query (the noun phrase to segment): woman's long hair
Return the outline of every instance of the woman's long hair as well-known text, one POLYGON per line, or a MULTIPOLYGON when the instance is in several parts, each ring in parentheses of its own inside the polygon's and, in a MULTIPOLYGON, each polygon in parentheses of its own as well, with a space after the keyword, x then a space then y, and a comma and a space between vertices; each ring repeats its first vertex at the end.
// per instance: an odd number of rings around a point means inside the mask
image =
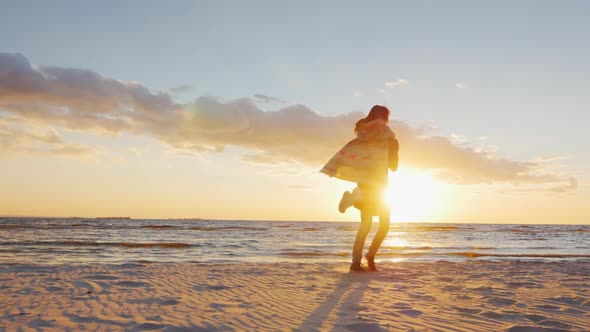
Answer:
POLYGON ((387 107, 380 105, 376 105, 371 108, 371 109, 369 113, 365 118, 361 119, 356 123, 355 128, 355 133, 357 133, 359 129, 363 124, 367 123, 376 119, 382 119, 387 123, 388 123, 390 111, 387 107))

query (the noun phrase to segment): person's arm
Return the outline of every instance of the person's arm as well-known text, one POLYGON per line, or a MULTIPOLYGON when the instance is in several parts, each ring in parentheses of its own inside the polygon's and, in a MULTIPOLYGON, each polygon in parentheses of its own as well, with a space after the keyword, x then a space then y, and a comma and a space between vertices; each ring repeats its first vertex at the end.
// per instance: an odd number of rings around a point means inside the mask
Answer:
POLYGON ((396 138, 394 136, 389 138, 389 167, 392 171, 396 171, 398 169, 399 155, 399 144, 396 138))

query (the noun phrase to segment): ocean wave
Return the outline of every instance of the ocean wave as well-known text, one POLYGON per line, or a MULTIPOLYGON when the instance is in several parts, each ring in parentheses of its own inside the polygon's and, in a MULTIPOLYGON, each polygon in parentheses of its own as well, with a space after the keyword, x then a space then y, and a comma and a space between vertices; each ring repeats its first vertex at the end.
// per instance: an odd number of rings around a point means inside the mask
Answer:
POLYGON ((150 229, 172 229, 179 228, 178 226, 166 225, 143 225, 139 227, 141 228, 150 229))
POLYGON ((87 228, 95 227, 103 229, 120 228, 128 228, 128 226, 122 225, 113 225, 107 224, 95 225, 86 223, 64 224, 52 223, 47 224, 6 224, 0 225, 0 230, 21 229, 45 229, 49 230, 58 229, 66 229, 76 227, 89 227, 87 228))
POLYGON ((205 231, 216 231, 237 230, 247 230, 262 231, 270 229, 267 227, 262 227, 240 226, 223 226, 219 227, 209 226, 194 226, 192 227, 188 228, 192 230, 205 231))
POLYGON ((311 257, 332 256, 345 257, 351 254, 348 252, 307 252, 301 251, 293 252, 285 251, 280 253, 280 255, 284 256, 297 257, 311 257))
POLYGON ((549 254, 551 253, 543 254, 526 253, 518 254, 512 254, 508 253, 504 254, 496 253, 490 253, 468 252, 450 252, 445 255, 460 256, 468 258, 489 257, 499 257, 512 258, 510 257, 519 258, 590 258, 590 254, 549 254))
MULTIPOLYGON (((378 255, 379 258, 397 258, 420 257, 428 257, 440 259, 446 257, 450 257, 477 258, 493 257, 506 258, 590 258, 590 254, 536 254, 532 253, 526 254, 501 254, 465 251, 467 252, 430 253, 420 252, 380 252, 378 255)), ((350 255, 350 252, 328 252, 306 251, 284 251, 279 254, 282 256, 305 258, 303 257, 346 257, 350 255)))
POLYGON ((397 250, 432 250, 433 248, 429 246, 383 246, 382 248, 386 249, 397 250))
POLYGON ((28 226, 24 225, 6 224, 4 225, 0 225, 0 230, 3 229, 15 229, 28 228, 28 226))
POLYGON ((445 252, 441 253, 423 252, 380 252, 378 256, 384 258, 422 257, 442 258, 446 256, 470 258, 483 258, 487 257, 508 258, 590 258, 590 254, 557 254, 545 253, 541 254, 531 253, 517 253, 513 254, 507 253, 491 253, 468 251, 461 251, 459 252, 445 252))
POLYGON ((34 241, 12 242, 0 242, 0 245, 7 246, 107 246, 118 247, 141 248, 151 248, 155 247, 170 248, 185 248, 195 246, 187 243, 169 242, 106 242, 84 241, 66 240, 68 241, 40 241, 32 242, 34 241))
POLYGON ((461 228, 462 227, 454 226, 442 226, 436 225, 438 226, 419 226, 413 227, 412 231, 413 230, 418 231, 451 231, 456 230, 461 228))

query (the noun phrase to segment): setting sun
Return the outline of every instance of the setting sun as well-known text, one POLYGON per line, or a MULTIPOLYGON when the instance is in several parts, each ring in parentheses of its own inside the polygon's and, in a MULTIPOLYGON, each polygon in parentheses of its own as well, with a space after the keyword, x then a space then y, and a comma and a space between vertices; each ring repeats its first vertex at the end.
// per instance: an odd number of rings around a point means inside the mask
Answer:
POLYGON ((388 188, 385 194, 386 201, 391 207, 391 216, 392 220, 410 222, 428 220, 434 217, 436 208, 442 203, 443 198, 441 194, 442 189, 441 184, 432 178, 432 174, 427 172, 422 172, 406 168, 401 168, 397 171, 390 174, 388 188))
POLYGON ((2 1, 0 22, 0 331, 261 331, 590 331, 590 141, 587 128, 590 121, 590 42, 590 1, 204 1, 25 1, 2 1))

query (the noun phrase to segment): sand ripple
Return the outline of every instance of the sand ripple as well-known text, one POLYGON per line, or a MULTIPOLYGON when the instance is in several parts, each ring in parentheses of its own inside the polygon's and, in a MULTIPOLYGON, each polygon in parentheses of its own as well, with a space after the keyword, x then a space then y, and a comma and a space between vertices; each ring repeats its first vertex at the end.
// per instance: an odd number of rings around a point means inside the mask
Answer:
POLYGON ((442 262, 430 263, 382 263, 380 273, 350 274, 344 264, 287 263, 265 264, 232 264, 166 263, 76 266, 0 265, 0 331, 24 330, 55 331, 69 330, 132 331, 407 331, 506 331, 519 332, 542 331, 585 331, 590 325, 590 291, 586 286, 590 271, 590 261, 562 262, 493 262, 472 261, 459 263, 442 262))

